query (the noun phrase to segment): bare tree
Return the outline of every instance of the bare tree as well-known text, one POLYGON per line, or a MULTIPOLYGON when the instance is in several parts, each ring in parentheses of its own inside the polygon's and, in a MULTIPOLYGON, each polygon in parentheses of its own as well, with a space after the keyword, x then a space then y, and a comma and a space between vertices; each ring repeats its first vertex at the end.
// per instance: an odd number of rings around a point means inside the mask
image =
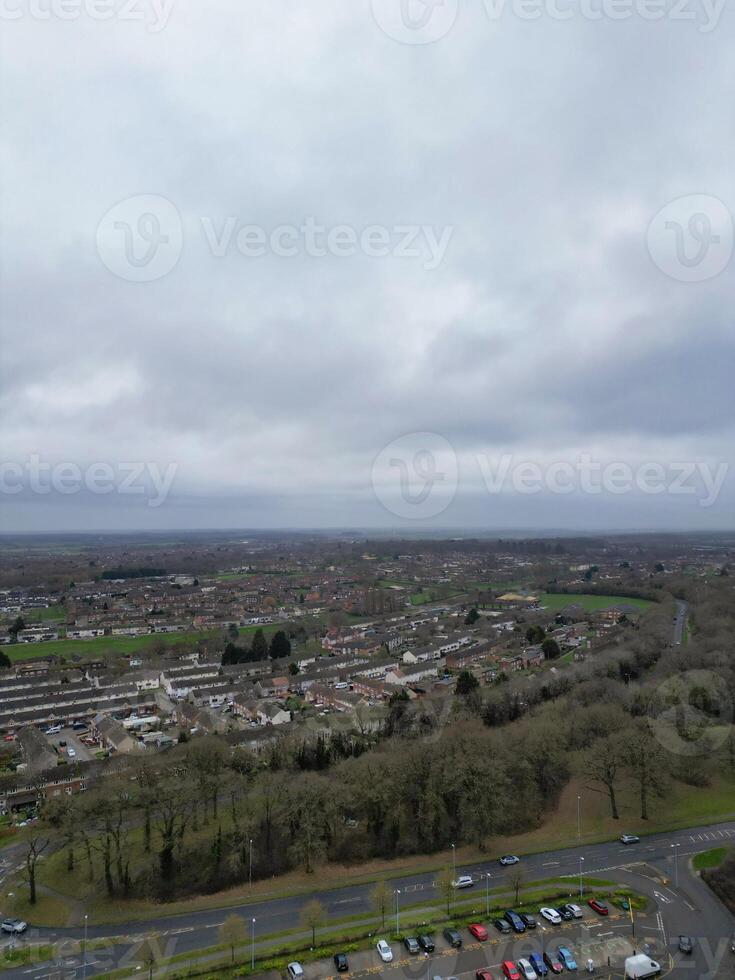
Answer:
POLYGON ((370 900, 372 908, 381 915, 382 923, 381 928, 385 928, 385 917, 391 901, 391 892, 385 881, 378 881, 370 893, 370 900))
POLYGON ((29 901, 31 905, 35 905, 37 900, 36 885, 36 866, 39 858, 49 845, 51 838, 47 836, 43 836, 34 834, 27 839, 27 847, 25 856, 26 876, 29 887, 29 901))
POLYGON ((232 914, 225 919, 218 931, 218 936, 220 943, 230 947, 232 962, 234 965, 235 953, 235 947, 244 943, 247 938, 247 931, 245 923, 241 916, 237 914, 232 914))
POLYGON ((325 922, 325 909, 321 902, 315 899, 306 903, 302 908, 299 919, 302 927, 311 929, 312 935, 312 947, 316 946, 315 939, 315 930, 325 922))

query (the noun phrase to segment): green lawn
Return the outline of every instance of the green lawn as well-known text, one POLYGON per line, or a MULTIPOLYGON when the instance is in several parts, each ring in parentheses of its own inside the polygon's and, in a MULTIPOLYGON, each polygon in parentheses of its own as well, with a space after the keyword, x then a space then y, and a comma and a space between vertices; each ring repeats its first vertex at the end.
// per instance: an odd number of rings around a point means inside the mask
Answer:
POLYGON ((23 610, 22 617, 27 624, 34 624, 56 620, 63 620, 65 617, 65 610, 63 605, 53 605, 46 608, 41 608, 27 609, 23 610))
MULTIPOLYGON (((172 634, 152 634, 139 637, 113 636, 97 637, 85 640, 58 640, 32 644, 22 644, 7 646, 3 648, 12 661, 43 657, 53 655, 63 655, 68 658, 76 654, 89 657, 95 657, 106 653, 123 655, 143 651, 161 643, 167 646, 179 643, 194 643, 201 639, 216 637, 220 633, 219 629, 207 631, 189 631, 172 634)), ((283 629, 286 624, 272 624, 261 627, 267 637, 278 629, 283 629)), ((242 637, 260 628, 256 625, 239 627, 239 635, 242 637)))
POLYGON ((633 598, 618 596, 610 596, 560 593, 540 593, 539 600, 544 608, 556 613, 573 604, 578 605, 586 611, 601 611, 615 606, 626 605, 632 606, 641 611, 645 611, 652 605, 651 601, 638 598, 633 598))
POLYGON ((700 870, 716 868, 722 863, 729 852, 731 848, 722 846, 695 855, 692 862, 693 866, 696 870, 700 870))

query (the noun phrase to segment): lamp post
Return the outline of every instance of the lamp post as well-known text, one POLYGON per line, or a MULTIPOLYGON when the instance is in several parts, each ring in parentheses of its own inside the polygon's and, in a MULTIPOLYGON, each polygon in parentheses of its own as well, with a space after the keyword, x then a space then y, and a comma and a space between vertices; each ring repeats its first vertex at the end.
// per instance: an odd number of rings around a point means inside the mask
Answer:
POLYGON ((577 830, 578 842, 582 843, 581 842, 581 795, 577 795, 577 830))
POLYGON ((400 889, 396 889, 394 893, 395 897, 395 904, 396 926, 396 935, 398 936, 400 933, 400 918, 399 901, 399 897, 401 893, 400 889))
POLYGON ((251 837, 249 840, 249 890, 253 889, 252 888, 252 866, 253 844, 253 840, 251 837))
POLYGON ((88 915, 89 914, 85 913, 84 918, 84 937, 83 960, 83 977, 86 980, 87 974, 87 939, 88 919, 88 915))
POLYGON ((675 879, 675 886, 677 889, 679 885, 678 870, 678 852, 681 844, 676 843, 671 845, 674 855, 675 879))
POLYGON ((457 877, 456 870, 456 850, 455 843, 451 843, 453 863, 453 875, 455 882, 457 877))
POLYGON ((252 917, 251 924, 251 970, 254 970, 255 960, 255 929, 256 919, 252 917))
MULTIPOLYGON (((14 892, 8 893, 8 898, 10 901, 10 917, 13 918, 14 906, 14 892)), ((14 950, 15 942, 15 931, 11 935, 11 939, 10 948, 14 950)))
POLYGON ((480 876, 485 879, 485 885, 486 907, 486 916, 489 916, 489 882, 491 875, 488 873, 484 873, 480 876))
POLYGON ((579 888, 580 900, 583 896, 583 863, 585 859, 583 856, 580 856, 579 863, 579 888))

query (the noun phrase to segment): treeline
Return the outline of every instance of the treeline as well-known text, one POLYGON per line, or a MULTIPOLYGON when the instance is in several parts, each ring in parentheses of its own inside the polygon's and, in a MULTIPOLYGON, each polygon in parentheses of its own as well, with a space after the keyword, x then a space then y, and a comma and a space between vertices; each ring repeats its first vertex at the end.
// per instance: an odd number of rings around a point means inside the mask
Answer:
POLYGON ((254 634, 251 646, 241 646, 231 642, 226 643, 221 662, 224 665, 262 661, 269 658, 274 659, 286 658, 291 655, 291 642, 285 631, 279 630, 274 633, 269 644, 262 629, 258 629, 254 634))
POLYGON ((167 574, 166 568, 160 568, 140 566, 136 567, 121 567, 104 570, 99 578, 103 580, 132 579, 162 577, 167 574))

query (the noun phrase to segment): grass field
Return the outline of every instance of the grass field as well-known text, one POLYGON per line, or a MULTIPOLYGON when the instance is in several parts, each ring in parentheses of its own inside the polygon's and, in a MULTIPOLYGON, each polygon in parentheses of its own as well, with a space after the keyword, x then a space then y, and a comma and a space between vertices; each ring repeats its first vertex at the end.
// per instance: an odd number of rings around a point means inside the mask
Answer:
MULTIPOLYGON (((113 636, 97 637, 85 640, 58 640, 32 644, 23 644, 7 646, 3 648, 12 661, 43 657, 53 655, 62 655, 68 658, 76 654, 88 657, 96 657, 104 654, 123 655, 143 651, 161 643, 167 646, 179 643, 194 643, 201 639, 216 637, 220 633, 219 629, 208 631, 189 631, 172 634, 152 634, 139 637, 113 636)), ((248 636, 261 627, 267 637, 279 629, 283 629, 285 624, 273 624, 260 627, 255 625, 238 628, 240 637, 248 636)))
POLYGON ((695 855, 692 861, 693 867, 697 870, 702 870, 716 868, 724 861, 731 849, 723 846, 712 849, 695 855))
POLYGON ((560 611, 570 605, 578 605, 586 611, 599 611, 620 605, 626 605, 634 607, 642 612, 649 608, 653 604, 648 600, 616 596, 604 596, 596 595, 556 593, 542 593, 538 599, 544 608, 554 612, 560 611))

